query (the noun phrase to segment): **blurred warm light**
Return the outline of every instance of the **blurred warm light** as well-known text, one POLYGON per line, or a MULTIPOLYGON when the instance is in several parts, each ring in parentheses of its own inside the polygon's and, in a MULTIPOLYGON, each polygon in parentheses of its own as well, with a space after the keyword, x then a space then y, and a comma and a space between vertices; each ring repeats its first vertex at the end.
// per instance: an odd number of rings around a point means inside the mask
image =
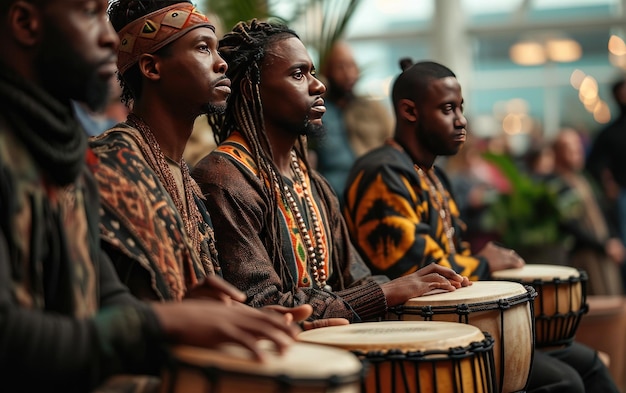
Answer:
POLYGON ((534 65, 539 65, 546 62, 546 53, 542 44, 536 41, 519 41, 512 46, 509 51, 510 58, 514 63, 527 66, 534 65))
POLYGON ((522 132, 522 122, 521 115, 516 113, 508 113, 504 118, 502 122, 502 127, 505 133, 512 135, 518 134, 522 132))
POLYGON ((610 109, 608 105, 603 101, 599 101, 596 107, 593 112, 593 116, 595 121, 602 124, 608 123, 611 119, 610 109))
POLYGON ((526 100, 519 98, 509 100, 506 104, 506 112, 511 113, 527 113, 528 111, 529 106, 526 100))
POLYGON ((570 82, 572 86, 576 89, 580 89, 580 86, 586 75, 584 72, 578 69, 575 69, 572 73, 570 77, 570 82))
POLYGON ((582 48, 578 42, 572 39, 558 38, 560 39, 548 39, 546 42, 546 51, 549 59, 556 62, 572 62, 578 60, 582 55, 582 48))
POLYGON ((523 40, 516 43, 510 48, 509 54, 512 61, 517 64, 522 65, 536 65, 543 64, 548 61, 561 62, 572 62, 581 58, 582 54, 582 48, 578 42, 569 38, 550 38, 544 41, 528 40, 523 40))
POLYGON ((612 35, 609 40, 608 45, 608 49, 611 54, 618 56, 622 56, 626 55, 626 44, 623 39, 618 36, 614 35, 612 35))
POLYGON ((503 118, 502 123, 502 129, 505 133, 509 135, 513 135, 524 134, 529 133, 532 128, 532 120, 527 114, 523 113, 509 113, 503 118))
POLYGON ((519 98, 515 98, 505 101, 499 101, 495 103, 493 109, 495 118, 501 119, 501 129, 510 136, 529 133, 533 126, 532 118, 528 115, 529 107, 529 103, 525 99, 519 98))
POLYGON ((593 112, 597 105, 600 100, 598 95, 593 96, 589 97, 584 97, 580 95, 579 96, 579 97, 585 108, 588 112, 593 112))
POLYGON ((596 79, 591 76, 586 76, 581 83, 579 90, 580 96, 586 99, 597 97, 598 93, 598 85, 596 79))

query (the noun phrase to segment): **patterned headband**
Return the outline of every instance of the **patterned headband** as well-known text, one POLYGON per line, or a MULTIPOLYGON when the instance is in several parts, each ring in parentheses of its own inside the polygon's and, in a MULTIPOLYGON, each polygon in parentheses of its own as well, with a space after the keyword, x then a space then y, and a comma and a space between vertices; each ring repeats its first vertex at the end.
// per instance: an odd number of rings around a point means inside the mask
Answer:
POLYGON ((193 29, 200 27, 208 27, 215 31, 215 29, 206 16, 201 13, 190 3, 177 3, 162 9, 152 12, 130 23, 118 32, 120 41, 117 64, 119 72, 122 74, 138 61, 140 55, 146 53, 153 53, 193 29))

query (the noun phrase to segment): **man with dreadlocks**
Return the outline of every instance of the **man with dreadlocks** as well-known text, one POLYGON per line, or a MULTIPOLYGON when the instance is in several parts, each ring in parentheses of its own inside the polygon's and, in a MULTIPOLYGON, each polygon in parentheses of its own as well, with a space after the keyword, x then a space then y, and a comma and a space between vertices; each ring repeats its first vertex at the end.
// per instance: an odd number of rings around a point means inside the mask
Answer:
POLYGON ((53 0, 39 1, 5 0, 0 3, 0 96, 4 105, 0 108, 0 217, 0 367, 2 378, 0 390, 8 392, 88 392, 115 374, 149 373, 157 375, 164 364, 167 346, 173 344, 214 347, 224 342, 237 342, 261 356, 257 338, 268 338, 284 349, 299 330, 286 322, 285 315, 265 313, 250 307, 230 307, 211 299, 163 303, 143 303, 134 298, 120 282, 110 262, 100 246, 97 184, 85 165, 97 159, 87 147, 86 134, 72 114, 71 100, 85 101, 93 110, 106 102, 108 80, 114 76, 118 39, 107 17, 108 0, 53 0))
POLYGON ((212 117, 212 126, 221 145, 196 165, 192 174, 203 190, 215 229, 217 247, 220 254, 229 257, 221 262, 224 278, 246 293, 248 304, 256 307, 272 304, 291 306, 308 303, 313 306, 313 318, 344 317, 352 321, 367 320, 383 315, 389 306, 396 305, 434 289, 452 290, 468 283, 467 279, 448 269, 435 265, 394 281, 378 284, 371 276, 351 244, 339 208, 338 200, 326 181, 309 169, 305 153, 305 137, 322 128, 321 118, 325 110, 322 96, 326 88, 315 76, 315 69, 305 47, 296 34, 286 27, 253 20, 249 23, 240 23, 220 41, 219 51, 229 64, 228 75, 236 88, 230 96, 225 114, 212 117))
MULTIPOLYGON (((193 128, 194 119, 202 114, 223 112, 230 89, 230 81, 225 75, 227 65, 217 52, 217 40, 212 23, 189 2, 177 0, 153 0, 149 1, 120 0, 110 3, 109 17, 122 42, 118 52, 119 79, 123 87, 123 99, 132 109, 127 120, 91 140, 90 145, 100 160, 91 167, 99 183, 102 204, 100 225, 102 242, 119 275, 135 295, 143 299, 178 302, 184 298, 211 296, 240 298, 241 293, 221 278, 211 221, 202 201, 203 197, 197 185, 190 175, 182 154, 193 128), (157 27, 146 36, 143 32, 148 25, 157 27)), ((273 307, 273 311, 288 313, 298 320, 310 315, 311 307, 294 308, 273 307)), ((341 321, 324 320, 304 323, 306 329, 341 321)))

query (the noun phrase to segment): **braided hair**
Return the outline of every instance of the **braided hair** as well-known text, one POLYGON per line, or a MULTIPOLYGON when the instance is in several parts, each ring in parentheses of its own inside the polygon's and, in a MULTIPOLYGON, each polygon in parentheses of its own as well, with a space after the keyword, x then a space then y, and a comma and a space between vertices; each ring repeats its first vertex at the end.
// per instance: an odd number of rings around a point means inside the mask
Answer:
MULTIPOLYGON (((292 291, 296 290, 297 281, 290 275, 281 247, 283 243, 280 229, 280 217, 277 213, 279 198, 283 198, 282 203, 287 204, 283 195, 276 192, 276 187, 280 190, 284 189, 283 179, 274 163, 271 145, 264 128, 263 106, 260 93, 261 71, 266 55, 271 54, 275 43, 290 38, 300 38, 295 32, 285 25, 260 21, 255 18, 248 22, 240 22, 219 41, 219 53, 229 66, 226 74, 231 80, 233 88, 227 102, 227 110, 222 114, 214 114, 209 117, 209 124, 215 132, 215 138, 218 144, 228 138, 233 131, 240 132, 250 147, 252 156, 259 170, 259 177, 262 181, 264 197, 276 203, 271 203, 266 217, 269 224, 268 233, 270 239, 268 252, 273 261, 279 262, 279 272, 283 285, 292 284, 292 291)), ((333 195, 328 185, 316 172, 309 170, 312 185, 317 188, 319 195, 333 195)), ((306 155, 306 141, 304 136, 300 136, 295 147, 296 153, 308 169, 310 168, 306 155)), ((342 277, 338 275, 341 282, 342 277)))
MULTIPOLYGON (((109 18, 116 32, 118 32, 132 22, 150 13, 178 3, 191 3, 191 0, 114 0, 109 5, 108 11, 109 18)), ((123 74, 118 74, 118 80, 122 89, 121 98, 123 103, 130 107, 131 102, 141 95, 142 90, 141 75, 138 64, 134 64, 123 74)), ((170 45, 167 45, 155 52, 162 56, 168 56, 170 45)))

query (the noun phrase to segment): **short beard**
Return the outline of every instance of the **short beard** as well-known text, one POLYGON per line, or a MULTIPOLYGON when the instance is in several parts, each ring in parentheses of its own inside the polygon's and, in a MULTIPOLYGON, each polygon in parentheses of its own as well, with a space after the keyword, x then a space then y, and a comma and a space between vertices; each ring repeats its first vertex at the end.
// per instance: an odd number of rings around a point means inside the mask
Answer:
POLYGON ((102 79, 97 72, 98 64, 90 63, 85 59, 83 54, 79 53, 68 44, 57 44, 66 41, 66 37, 55 26, 50 26, 46 31, 46 38, 41 50, 38 54, 36 63, 37 71, 41 79, 42 85, 50 94, 61 101, 77 100, 83 102, 93 111, 100 111, 104 109, 109 100, 109 94, 110 88, 109 81, 102 79), (50 72, 50 68, 58 67, 61 72, 50 72))
POLYGON ((222 115, 225 113, 226 109, 226 105, 216 105, 212 103, 206 103, 203 109, 203 114, 208 115, 222 115))
POLYGON ((306 137, 310 139, 320 139, 325 136, 326 132, 326 128, 324 124, 314 124, 310 122, 308 116, 305 120, 304 124, 299 134, 306 137))

